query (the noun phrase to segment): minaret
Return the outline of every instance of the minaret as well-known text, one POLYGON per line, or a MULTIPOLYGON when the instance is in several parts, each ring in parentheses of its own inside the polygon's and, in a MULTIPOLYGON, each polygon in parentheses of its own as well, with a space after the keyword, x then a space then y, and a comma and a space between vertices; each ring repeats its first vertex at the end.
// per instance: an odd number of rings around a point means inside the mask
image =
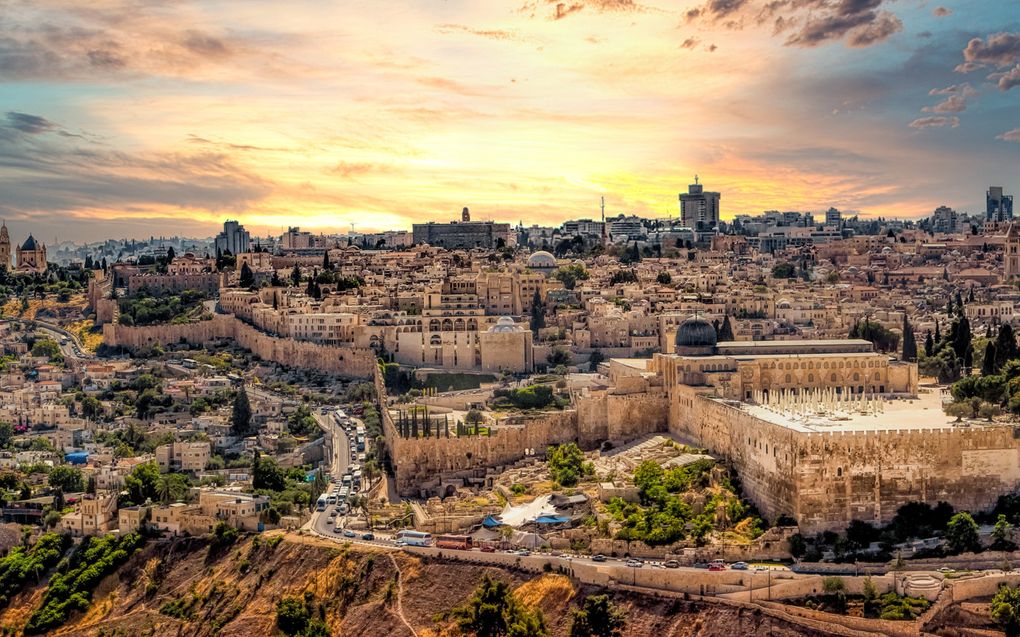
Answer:
POLYGON ((608 229, 606 225, 605 218, 605 206, 604 195, 601 198, 601 210, 602 232, 602 239, 604 244, 608 242, 608 229))
POLYGON ((10 270, 11 267, 11 247, 9 233, 4 220, 0 226, 0 266, 10 270))

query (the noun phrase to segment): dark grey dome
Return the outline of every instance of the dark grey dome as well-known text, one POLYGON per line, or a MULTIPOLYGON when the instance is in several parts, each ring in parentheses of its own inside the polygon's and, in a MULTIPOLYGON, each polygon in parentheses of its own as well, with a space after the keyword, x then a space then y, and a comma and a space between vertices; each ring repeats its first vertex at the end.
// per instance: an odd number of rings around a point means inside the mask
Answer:
POLYGON ((706 320, 698 318, 690 318, 682 323, 678 328, 676 334, 676 344, 677 348, 714 348, 717 343, 717 335, 714 326, 706 320))

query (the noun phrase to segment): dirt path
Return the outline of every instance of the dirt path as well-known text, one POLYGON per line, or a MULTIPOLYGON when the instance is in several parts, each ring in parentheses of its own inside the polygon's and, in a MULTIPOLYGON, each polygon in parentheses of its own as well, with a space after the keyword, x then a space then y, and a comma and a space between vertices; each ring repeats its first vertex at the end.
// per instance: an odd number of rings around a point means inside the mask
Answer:
POLYGON ((393 554, 391 552, 389 556, 397 572, 397 593, 395 603, 396 614, 399 618, 409 630, 414 637, 418 637, 416 631, 406 618, 403 612, 402 606, 403 584, 403 574, 393 554))

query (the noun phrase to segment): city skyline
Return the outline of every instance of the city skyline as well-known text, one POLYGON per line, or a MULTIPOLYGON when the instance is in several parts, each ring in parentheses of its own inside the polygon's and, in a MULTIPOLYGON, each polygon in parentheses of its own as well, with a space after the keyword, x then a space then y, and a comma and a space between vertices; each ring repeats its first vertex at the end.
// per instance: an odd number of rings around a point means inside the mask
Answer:
POLYGON ((698 173, 707 190, 722 192, 722 218, 770 209, 823 211, 831 205, 853 215, 918 218, 943 205, 980 215, 984 190, 993 184, 1015 193, 1020 120, 1015 120, 1015 86, 1020 86, 1020 25, 996 2, 786 2, 781 15, 752 0, 672 4, 593 0, 567 3, 541 2, 347 5, 346 9, 297 3, 284 16, 252 6, 102 2, 83 8, 67 2, 13 3, 1 29, 0 212, 21 236, 93 239, 158 235, 213 236, 226 218, 237 218, 256 236, 294 225, 313 231, 409 229, 413 222, 454 220, 466 204, 479 219, 557 225, 568 218, 597 217, 599 197, 606 196, 607 213, 678 218, 678 196, 698 173))

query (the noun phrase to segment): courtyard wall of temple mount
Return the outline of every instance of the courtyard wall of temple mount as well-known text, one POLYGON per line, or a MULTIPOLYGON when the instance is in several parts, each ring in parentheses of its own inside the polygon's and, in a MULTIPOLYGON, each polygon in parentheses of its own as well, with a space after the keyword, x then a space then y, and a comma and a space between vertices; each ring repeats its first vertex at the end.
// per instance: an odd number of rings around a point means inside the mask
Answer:
POLYGON ((1013 492, 1020 484, 1020 428, 1004 424, 915 428, 805 431, 764 420, 728 402, 700 394, 699 388, 680 386, 671 391, 670 432, 722 458, 738 472, 744 493, 771 522, 784 514, 793 517, 804 533, 842 529, 853 519, 882 524, 891 521, 899 507, 914 500, 931 504, 945 500, 957 509, 975 512, 992 508, 999 496, 1013 492))

